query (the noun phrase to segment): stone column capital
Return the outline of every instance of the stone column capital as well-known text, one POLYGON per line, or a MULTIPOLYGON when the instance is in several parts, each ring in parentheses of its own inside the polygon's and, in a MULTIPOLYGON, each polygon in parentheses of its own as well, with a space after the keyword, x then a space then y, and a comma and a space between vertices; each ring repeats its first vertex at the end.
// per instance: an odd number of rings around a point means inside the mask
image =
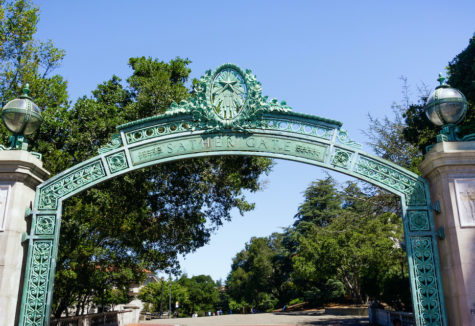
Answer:
POLYGON ((454 173, 463 173, 464 169, 464 166, 470 170, 473 170, 475 154, 475 141, 468 142, 444 142, 438 143, 431 148, 431 150, 424 155, 424 159, 419 166, 419 170, 421 171, 423 177, 429 177, 432 173, 449 168, 454 173))
POLYGON ((37 186, 49 177, 50 173, 43 168, 43 162, 29 152, 21 150, 5 150, 0 152, 0 180, 4 182, 12 181, 13 182, 21 182, 32 189, 35 190, 37 186))

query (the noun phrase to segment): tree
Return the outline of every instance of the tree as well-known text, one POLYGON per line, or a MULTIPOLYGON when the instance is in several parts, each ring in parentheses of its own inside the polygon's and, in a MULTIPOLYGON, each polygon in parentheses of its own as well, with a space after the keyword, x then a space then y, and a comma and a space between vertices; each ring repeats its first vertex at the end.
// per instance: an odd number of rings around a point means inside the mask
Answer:
POLYGON ((288 303, 293 297, 293 285, 290 280, 291 264, 290 258, 284 243, 284 234, 278 233, 274 233, 268 237, 255 237, 251 238, 250 242, 245 244, 245 248, 237 254, 233 260, 230 273, 229 273, 226 281, 227 291, 230 297, 230 309, 233 305, 235 311, 237 307, 243 308, 248 307, 252 307, 261 311, 265 311, 273 309, 277 306, 282 306, 288 303))
MULTIPOLYGON (((292 269, 291 277, 295 283, 298 294, 308 301, 317 304, 340 299, 345 294, 357 302, 366 302, 369 298, 382 299, 384 290, 381 284, 392 275, 394 270, 401 271, 401 263, 404 264, 405 255, 399 246, 402 236, 402 221, 392 210, 393 203, 386 198, 386 194, 370 192, 372 188, 364 191, 355 183, 349 182, 343 190, 338 192, 338 197, 342 199, 340 211, 325 226, 318 223, 312 228, 312 232, 299 232, 298 227, 288 235, 293 238, 292 269)), ((336 188, 334 180, 325 187, 336 188)), ((409 290, 406 267, 405 281, 409 290)), ((306 198, 308 202, 313 198, 306 198)))
POLYGON ((284 282, 283 280, 277 277, 281 275, 277 269, 278 259, 283 249, 281 245, 281 239, 282 235, 275 233, 269 237, 263 238, 254 237, 245 245, 245 249, 238 253, 234 259, 226 282, 230 298, 236 303, 257 309, 262 311, 266 311, 273 308, 280 300, 281 293, 280 289, 284 282))
POLYGON ((460 135, 462 136, 475 133, 475 112, 474 108, 475 100, 475 33, 470 40, 468 46, 451 61, 449 63, 447 68, 448 72, 448 83, 453 87, 458 89, 466 96, 468 103, 467 115, 464 121, 460 126, 460 135))
MULTIPOLYGON (((417 167, 422 160, 427 147, 435 143, 437 135, 441 128, 432 124, 426 116, 425 111, 425 101, 431 91, 423 84, 418 90, 418 99, 416 103, 411 102, 406 78, 402 77, 403 83, 403 103, 393 105, 394 118, 385 117, 382 121, 369 115, 370 125, 366 134, 370 140, 369 144, 377 155, 389 160, 416 173, 420 173, 417 167)), ((466 118, 460 126, 460 137, 470 134, 475 133, 475 111, 473 105, 475 98, 475 64, 475 37, 472 37, 467 48, 450 61, 447 68, 448 76, 448 84, 464 93, 468 101, 468 108, 466 118)))
POLYGON ((410 305, 408 270, 404 253, 400 246, 403 233, 403 228, 397 198, 371 186, 361 187, 358 183, 348 182, 343 189, 330 177, 312 183, 304 193, 304 201, 299 207, 299 212, 295 216, 296 222, 282 233, 275 233, 268 237, 252 238, 234 258, 226 283, 230 298, 229 305, 231 309, 241 309, 253 307, 262 310, 268 310, 297 301, 319 306, 329 302, 349 300, 358 303, 366 302, 370 299, 377 299, 398 308, 407 309, 410 305), (392 291, 396 285, 403 288, 396 292, 392 291))
MULTIPOLYGON (((269 171, 271 163, 268 159, 244 157, 198 159, 166 164, 130 173, 125 176, 112 180, 67 201, 63 216, 57 272, 58 276, 72 274, 61 272, 71 270, 71 264, 90 265, 113 268, 126 263, 138 271, 144 268, 152 270, 178 267, 177 255, 188 253, 205 244, 211 235, 225 220, 229 220, 231 208, 237 208, 242 213, 254 207, 244 199, 243 188, 255 192, 260 186, 258 179, 260 174, 269 171)), ((166 64, 153 58, 130 58, 132 74, 127 80, 127 87, 122 86, 122 81, 116 77, 98 86, 92 96, 79 99, 70 111, 70 131, 65 146, 72 158, 71 163, 78 163, 95 154, 98 148, 107 142, 118 124, 164 112, 172 101, 178 102, 190 95, 185 85, 190 71, 187 67, 189 60, 177 58, 166 64)), ((64 282, 58 282, 67 286, 84 278, 72 275, 64 282)), ((71 299, 55 296, 56 303, 71 299)), ((91 283, 82 283, 81 288, 88 288, 91 283)), ((59 293, 72 293, 70 288, 59 293)), ((57 309, 55 314, 60 314, 61 310, 57 309)))
POLYGON ((313 182, 304 192, 304 202, 298 207, 298 212, 295 216, 296 220, 294 226, 298 229, 303 229, 310 225, 314 225, 323 227, 329 224, 334 217, 338 214, 342 204, 340 196, 336 189, 334 180, 329 175, 327 178, 313 182))
POLYGON ((448 67, 449 76, 448 83, 462 92, 466 97, 472 107, 474 102, 475 96, 475 33, 470 40, 468 46, 451 61, 449 62, 448 67))
POLYGON ((221 279, 217 281, 216 282, 216 286, 218 290, 219 294, 219 298, 217 304, 216 303, 216 308, 222 312, 226 312, 230 310, 230 297, 228 293, 226 288, 221 279))
MULTIPOLYGON (((409 106, 403 116, 405 120, 405 126, 403 130, 403 136, 406 141, 417 147, 420 153, 426 153, 427 146, 435 143, 436 137, 440 130, 440 128, 432 124, 426 116, 424 103, 419 104, 413 104, 409 106)), ((411 163, 412 166, 417 166, 422 161, 422 157, 420 154, 418 159, 411 163)), ((419 170, 415 170, 416 173, 420 174, 419 170)))
POLYGON ((175 282, 181 287, 186 290, 186 298, 177 297, 176 301, 180 301, 180 312, 181 312, 188 316, 196 312, 202 314, 208 311, 215 311, 220 301, 219 290, 217 285, 209 275, 200 275, 189 278, 185 275, 183 275, 175 282))
MULTIPOLYGON (((170 281, 166 281, 162 278, 159 282, 153 282, 148 284, 140 289, 137 298, 151 305, 149 308, 148 312, 158 312, 162 313, 163 309, 164 293, 166 298, 168 298, 168 290, 170 285, 170 281)), ((177 288, 180 286, 171 281, 174 297, 176 296, 177 288)), ((168 300, 165 301, 168 302, 168 300)))

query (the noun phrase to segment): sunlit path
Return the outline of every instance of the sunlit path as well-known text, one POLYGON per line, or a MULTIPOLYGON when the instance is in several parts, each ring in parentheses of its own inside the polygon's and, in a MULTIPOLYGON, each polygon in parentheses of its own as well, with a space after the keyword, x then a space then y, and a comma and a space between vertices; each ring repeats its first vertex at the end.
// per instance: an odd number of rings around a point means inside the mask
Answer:
POLYGON ((312 325, 319 325, 338 326, 343 325, 347 326, 352 325, 369 325, 369 321, 367 317, 359 316, 340 316, 323 314, 323 310, 322 312, 305 313, 297 314, 272 313, 252 314, 241 314, 217 316, 208 317, 190 318, 166 319, 156 319, 148 321, 143 321, 138 325, 150 326, 155 325, 166 326, 224 326, 228 325, 237 326, 272 326, 277 325, 281 326, 312 325))

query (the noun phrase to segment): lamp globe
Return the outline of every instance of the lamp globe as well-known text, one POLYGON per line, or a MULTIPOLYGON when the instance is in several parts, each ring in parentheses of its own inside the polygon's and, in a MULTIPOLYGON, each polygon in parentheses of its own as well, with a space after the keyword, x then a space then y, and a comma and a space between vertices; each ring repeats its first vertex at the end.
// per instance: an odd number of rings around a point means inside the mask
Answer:
POLYGON ((436 126, 443 126, 441 134, 447 136, 442 139, 448 141, 453 141, 457 140, 456 134, 457 130, 456 125, 464 120, 467 110, 467 101, 464 95, 460 91, 445 84, 445 79, 440 73, 438 80, 441 83, 431 93, 427 99, 425 107, 425 113, 429 120, 436 126))
POLYGON ((13 137, 11 137, 11 142, 10 149, 26 149, 26 141, 24 140, 24 136, 33 134, 38 129, 42 122, 41 112, 38 106, 33 101, 29 95, 29 85, 26 83, 23 93, 20 97, 9 102, 3 107, 1 117, 3 122, 8 130, 13 133, 13 137), (25 146, 22 146, 25 142, 25 146))

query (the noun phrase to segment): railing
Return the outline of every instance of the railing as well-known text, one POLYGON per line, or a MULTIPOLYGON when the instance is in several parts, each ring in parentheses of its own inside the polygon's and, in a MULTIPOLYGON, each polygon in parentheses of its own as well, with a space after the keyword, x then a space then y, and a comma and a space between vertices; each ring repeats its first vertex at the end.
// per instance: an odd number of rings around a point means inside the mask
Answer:
POLYGON ((111 311, 113 312, 108 312, 91 314, 53 319, 50 322, 50 326, 119 326, 123 325, 122 318, 119 318, 119 314, 125 313, 129 311, 111 311))
POLYGON ((416 326, 415 321, 413 313, 393 311, 381 309, 370 308, 370 323, 381 326, 392 326, 396 325, 407 326, 416 326), (399 321, 399 324, 396 322, 399 321))

